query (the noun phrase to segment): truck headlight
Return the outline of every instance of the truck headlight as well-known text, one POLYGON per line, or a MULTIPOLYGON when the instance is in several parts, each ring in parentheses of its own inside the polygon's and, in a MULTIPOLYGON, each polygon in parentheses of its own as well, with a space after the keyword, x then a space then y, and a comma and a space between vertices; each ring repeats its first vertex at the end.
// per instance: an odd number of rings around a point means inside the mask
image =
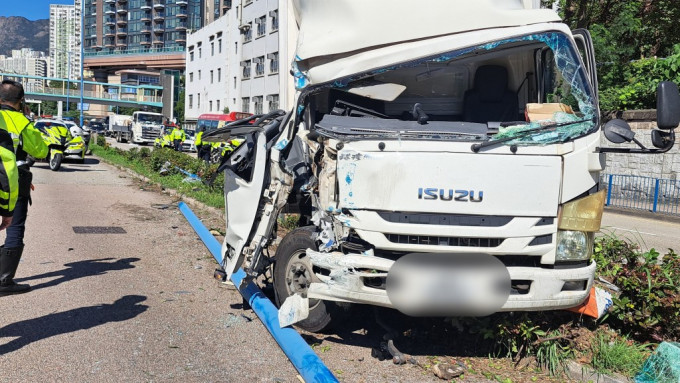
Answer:
POLYGON ((590 232, 589 233, 580 231, 562 230, 557 232, 556 262, 571 261, 580 261, 589 259, 592 251, 593 243, 594 233, 590 232))
POLYGON ((565 203, 561 206, 558 223, 556 257, 556 261, 579 261, 589 259, 593 248, 594 235, 600 228, 606 194, 606 190, 602 190, 582 198, 565 203))

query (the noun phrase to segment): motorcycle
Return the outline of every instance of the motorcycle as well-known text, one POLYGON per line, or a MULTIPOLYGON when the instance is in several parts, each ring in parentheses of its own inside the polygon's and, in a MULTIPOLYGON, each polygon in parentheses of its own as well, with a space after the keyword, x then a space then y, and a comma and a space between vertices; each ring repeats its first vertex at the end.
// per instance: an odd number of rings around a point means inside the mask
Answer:
POLYGON ((42 133, 43 140, 49 149, 47 159, 50 169, 54 171, 59 170, 65 156, 77 156, 81 162, 84 162, 86 147, 83 138, 80 136, 73 138, 70 133, 69 129, 61 123, 57 122, 43 122, 36 124, 36 128, 42 133))

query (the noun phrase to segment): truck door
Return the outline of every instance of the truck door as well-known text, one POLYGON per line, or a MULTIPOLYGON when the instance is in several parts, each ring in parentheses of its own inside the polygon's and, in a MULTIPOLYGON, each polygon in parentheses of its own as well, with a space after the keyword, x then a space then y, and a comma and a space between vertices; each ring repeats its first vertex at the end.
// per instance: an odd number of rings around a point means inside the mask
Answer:
POLYGON ((572 31, 573 36, 577 47, 587 71, 592 88, 594 93, 595 101, 599 100, 598 93, 598 84, 596 64, 593 45, 591 36, 588 30, 584 29, 577 29, 572 31))
POLYGON ((224 189, 225 197, 226 234, 222 249, 223 260, 222 265, 229 278, 242 264, 245 257, 244 248, 249 245, 254 236, 259 222, 265 219, 276 219, 276 214, 267 215, 261 210, 263 193, 269 182, 270 154, 271 148, 280 134, 280 128, 283 118, 283 111, 276 111, 263 116, 255 116, 255 122, 252 117, 247 121, 240 120, 205 135, 203 139, 207 142, 225 142, 237 137, 245 140, 240 146, 223 158, 218 171, 224 171, 225 179, 224 189))

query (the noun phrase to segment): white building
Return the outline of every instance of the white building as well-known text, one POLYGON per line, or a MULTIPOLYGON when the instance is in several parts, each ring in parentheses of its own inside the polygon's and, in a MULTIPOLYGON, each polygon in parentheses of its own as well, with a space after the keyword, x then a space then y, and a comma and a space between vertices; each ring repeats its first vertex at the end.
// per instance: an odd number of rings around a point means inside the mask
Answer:
MULTIPOLYGON (((46 77, 48 73, 48 59, 43 52, 35 51, 29 48, 24 48, 17 50, 12 50, 12 54, 9 58, 0 54, 0 71, 5 72, 31 76, 46 77)), ((38 91, 43 89, 44 81, 37 79, 29 79, 26 83, 26 91, 38 91)))
POLYGON ((231 111, 249 112, 257 114, 264 113, 281 108, 287 109, 293 93, 293 78, 288 74, 292 53, 286 48, 291 46, 287 18, 279 15, 288 15, 289 7, 288 0, 235 0, 225 14, 212 23, 188 36, 187 43, 185 93, 185 120, 196 120, 201 113, 221 113, 226 106, 231 111))
POLYGON ((81 24, 80 20, 81 14, 81 0, 74 0, 74 5, 50 4, 50 43, 49 47, 50 63, 50 69, 49 76, 59 78, 67 78, 69 74, 71 79, 78 79, 80 71, 80 58, 81 24))

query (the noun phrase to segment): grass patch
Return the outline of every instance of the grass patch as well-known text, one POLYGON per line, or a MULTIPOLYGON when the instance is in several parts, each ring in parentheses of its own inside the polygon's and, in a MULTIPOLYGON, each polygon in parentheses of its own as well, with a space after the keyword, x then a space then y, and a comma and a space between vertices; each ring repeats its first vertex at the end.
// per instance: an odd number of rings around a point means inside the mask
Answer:
POLYGON ((160 169, 164 163, 168 162, 199 176, 203 179, 208 179, 215 173, 215 166, 208 165, 183 153, 176 152, 170 149, 156 149, 152 151, 147 148, 133 149, 126 151, 105 145, 91 145, 92 152, 107 162, 129 169, 145 177, 167 189, 173 189, 182 195, 188 196, 209 206, 217 208, 224 208, 224 202, 223 183, 218 180, 212 185, 208 185, 202 182, 184 182, 186 176, 173 168, 164 175, 159 174, 160 169))
POLYGON ((634 342, 623 337, 613 337, 603 333, 599 333, 592 345, 592 360, 591 364, 598 372, 607 373, 617 372, 629 377, 633 377, 641 368, 646 358, 649 354, 648 345, 644 344, 635 344, 634 342))

